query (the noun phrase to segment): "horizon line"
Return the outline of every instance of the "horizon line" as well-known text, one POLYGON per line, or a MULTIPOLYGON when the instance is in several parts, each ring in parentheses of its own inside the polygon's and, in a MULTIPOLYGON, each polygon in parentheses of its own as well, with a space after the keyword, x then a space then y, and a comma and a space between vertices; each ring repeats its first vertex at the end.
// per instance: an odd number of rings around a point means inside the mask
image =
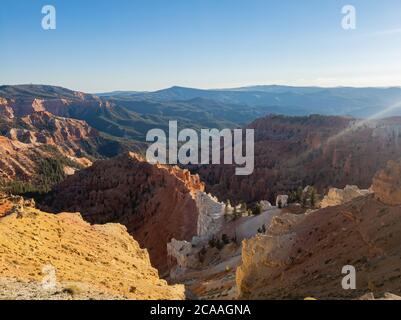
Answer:
POLYGON ((163 87, 159 89, 151 90, 119 89, 108 91, 103 91, 91 92, 83 90, 77 89, 72 89, 68 86, 47 84, 41 83, 21 83, 19 84, 0 84, 0 87, 4 87, 9 86, 9 87, 28 86, 39 86, 56 87, 66 89, 72 91, 95 95, 100 94, 108 94, 118 92, 125 93, 129 92, 138 93, 152 93, 171 89, 176 88, 187 89, 191 89, 203 91, 233 91, 241 89, 264 87, 277 87, 300 88, 332 89, 346 88, 357 89, 392 89, 394 88, 401 89, 401 85, 361 86, 349 86, 345 85, 331 86, 305 85, 299 85, 279 84, 275 83, 271 84, 266 84, 244 85, 236 87, 220 87, 208 88, 196 87, 177 85, 172 85, 167 87, 163 87))

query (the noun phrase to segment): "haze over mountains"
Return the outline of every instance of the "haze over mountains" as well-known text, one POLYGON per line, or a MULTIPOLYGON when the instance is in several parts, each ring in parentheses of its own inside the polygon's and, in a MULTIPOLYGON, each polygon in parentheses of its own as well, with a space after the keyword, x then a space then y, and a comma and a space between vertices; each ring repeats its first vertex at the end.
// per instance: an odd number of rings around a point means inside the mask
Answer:
POLYGON ((174 87, 153 92, 127 92, 121 91, 92 95, 52 86, 36 85, 0 86, 0 97, 16 101, 16 106, 22 101, 44 100, 46 110, 60 116, 69 117, 86 121, 89 125, 103 133, 120 138, 125 138, 144 143, 147 131, 153 128, 167 129, 169 120, 177 120, 181 128, 227 128, 241 127, 260 117, 270 114, 278 114, 294 116, 315 114, 328 115, 344 115, 360 118, 376 116, 382 118, 401 114, 401 87, 385 88, 360 88, 342 87, 334 88, 271 86, 256 86, 231 89, 207 90, 179 87, 174 87))
MULTIPOLYGON (((240 105, 245 105, 251 108, 255 108, 255 112, 294 115, 320 114, 327 115, 348 115, 356 117, 369 117, 401 101, 401 88, 397 87, 381 88, 364 88, 342 87, 329 88, 315 87, 297 87, 273 85, 261 85, 229 89, 219 89, 205 90, 175 86, 170 88, 153 92, 121 92, 103 93, 98 96, 119 100, 130 100, 169 101, 183 101, 194 100, 195 104, 198 99, 205 99, 227 104, 240 105)), ((389 112, 386 116, 401 114, 398 110, 396 113, 389 112)))

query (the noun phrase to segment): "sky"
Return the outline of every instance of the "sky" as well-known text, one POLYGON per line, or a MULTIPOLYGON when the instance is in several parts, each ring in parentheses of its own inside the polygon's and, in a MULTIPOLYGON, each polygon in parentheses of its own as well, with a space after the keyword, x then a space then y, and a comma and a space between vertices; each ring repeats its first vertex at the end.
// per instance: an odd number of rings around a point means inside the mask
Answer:
POLYGON ((173 86, 205 88, 227 88, 263 84, 338 86, 401 86, 401 0, 395 0, 199 0, 45 0, 1 0, 0 13, 0 84, 23 84, 28 83, 56 85, 92 93, 119 90, 156 90, 173 86), (356 30, 346 30, 342 29, 342 6, 352 4, 356 10, 356 30), (44 15, 41 11, 44 5, 53 5, 56 9, 56 30, 44 30, 41 25, 44 15))

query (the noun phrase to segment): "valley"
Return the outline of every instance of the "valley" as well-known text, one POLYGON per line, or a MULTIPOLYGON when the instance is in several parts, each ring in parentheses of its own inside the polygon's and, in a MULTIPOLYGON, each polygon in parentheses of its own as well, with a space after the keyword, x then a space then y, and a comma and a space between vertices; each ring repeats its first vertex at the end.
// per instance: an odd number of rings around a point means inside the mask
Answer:
POLYGON ((201 90, 176 87, 156 92, 122 92, 93 95, 50 86, 0 86, 0 256, 0 297, 6 299, 196 299, 206 300, 249 299, 349 299, 393 297, 400 295, 399 241, 401 158, 401 118, 392 111, 391 118, 357 118, 340 111, 343 104, 351 114, 364 113, 371 107, 379 113, 400 93, 397 88, 378 89, 366 88, 304 88, 268 86, 220 90, 201 90), (255 171, 249 176, 235 176, 235 165, 189 165, 181 167, 145 161, 146 131, 155 128, 167 128, 170 119, 197 131, 203 128, 255 129, 255 171), (341 268, 350 264, 357 269, 357 290, 343 290, 341 268), (56 279, 50 290, 44 290, 45 266, 54 267, 56 279), (289 115, 285 106, 291 102, 297 111, 289 115), (328 109, 316 115, 318 101, 328 109), (273 100, 281 101, 281 105, 273 105, 273 100))

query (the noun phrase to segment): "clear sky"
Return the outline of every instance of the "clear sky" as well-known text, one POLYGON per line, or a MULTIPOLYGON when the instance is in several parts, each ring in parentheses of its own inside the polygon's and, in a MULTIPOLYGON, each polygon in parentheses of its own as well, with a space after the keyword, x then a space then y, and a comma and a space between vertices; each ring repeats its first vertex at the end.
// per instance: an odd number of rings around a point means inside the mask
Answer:
POLYGON ((204 88, 221 88, 261 84, 317 85, 326 86, 350 85, 355 86, 401 86, 401 0, 211 0, 44 0, 1 0, 0 13, 0 84, 36 83, 57 85, 88 92, 99 92, 117 90, 153 90, 175 85, 204 88), (57 12, 57 30, 44 31, 41 26, 42 5, 55 5, 57 12), (341 26, 342 15, 341 10, 347 3, 356 7, 357 19, 356 30, 344 30, 341 26))

